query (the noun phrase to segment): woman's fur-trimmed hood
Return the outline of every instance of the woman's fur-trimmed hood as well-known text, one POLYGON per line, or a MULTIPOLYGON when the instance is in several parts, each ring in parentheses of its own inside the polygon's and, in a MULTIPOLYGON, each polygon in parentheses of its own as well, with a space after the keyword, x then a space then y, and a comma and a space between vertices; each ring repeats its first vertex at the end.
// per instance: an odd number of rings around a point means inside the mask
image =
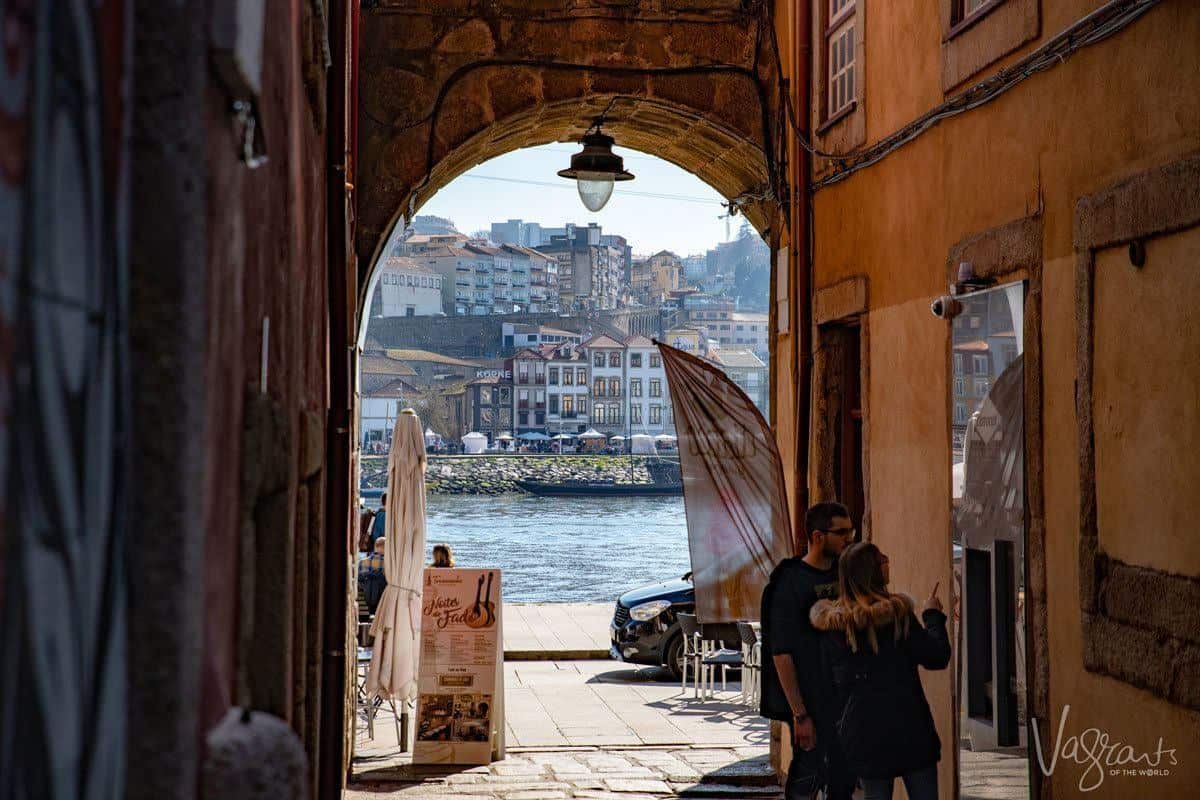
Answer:
POLYGON ((908 635, 908 623, 914 607, 912 599, 904 594, 890 594, 879 598, 868 604, 848 603, 841 600, 820 600, 812 608, 810 614, 811 623, 818 631, 835 631, 844 633, 852 651, 857 651, 857 633, 865 630, 873 651, 878 652, 875 629, 895 622, 895 638, 898 640, 908 635))

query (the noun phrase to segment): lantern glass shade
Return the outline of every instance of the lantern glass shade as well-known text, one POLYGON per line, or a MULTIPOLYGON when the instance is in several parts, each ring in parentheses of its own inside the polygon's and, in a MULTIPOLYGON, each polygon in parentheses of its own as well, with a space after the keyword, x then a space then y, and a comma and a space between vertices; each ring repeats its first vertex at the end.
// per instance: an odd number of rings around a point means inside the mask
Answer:
POLYGON ((612 173, 590 172, 579 172, 577 179, 577 187, 580 198, 586 208, 592 212, 598 212, 605 206, 612 194, 614 186, 614 179, 612 173))
POLYGON ((611 197, 614 182, 632 180, 635 176, 624 170, 623 159, 612 152, 613 138, 597 131, 584 136, 582 151, 572 156, 570 167, 557 173, 560 177, 577 180, 577 188, 582 202, 589 211, 596 212, 602 209, 611 197))

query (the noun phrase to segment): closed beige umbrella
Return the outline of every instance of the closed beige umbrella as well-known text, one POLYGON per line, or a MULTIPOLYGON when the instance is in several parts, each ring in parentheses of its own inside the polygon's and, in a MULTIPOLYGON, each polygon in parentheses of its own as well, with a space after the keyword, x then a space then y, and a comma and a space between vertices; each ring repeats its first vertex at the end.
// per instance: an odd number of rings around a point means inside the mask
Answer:
POLYGON ((420 422, 413 409, 406 409, 397 417, 389 456, 385 529, 384 569, 387 585, 382 595, 370 632, 375 638, 366 684, 367 693, 403 702, 417 695, 418 637, 420 632, 422 575, 426 537, 426 507, 424 474, 426 459, 424 439, 420 422))

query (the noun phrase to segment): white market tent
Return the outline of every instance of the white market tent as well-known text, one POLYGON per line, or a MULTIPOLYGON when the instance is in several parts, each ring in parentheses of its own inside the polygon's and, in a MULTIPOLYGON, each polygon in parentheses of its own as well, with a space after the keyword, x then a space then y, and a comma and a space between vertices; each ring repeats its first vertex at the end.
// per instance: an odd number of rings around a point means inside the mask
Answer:
POLYGON ((529 441, 547 441, 552 438, 541 432, 534 431, 521 434, 516 438, 529 441))
POLYGON ((569 440, 575 438, 573 434, 561 433, 551 437, 555 440, 563 441, 564 440, 569 440))
POLYGON ((655 454, 655 445, 653 437, 646 434, 634 434, 631 438, 631 454, 647 454, 651 455, 655 454))
POLYGON ((424 442, 427 447, 437 445, 442 439, 442 437, 430 428, 426 428, 424 435, 424 442))
POLYGON ((624 442, 627 438, 622 435, 615 435, 611 437, 609 441, 614 442, 624 442))
POLYGON ((487 446, 487 437, 481 433, 472 431, 462 437, 464 452, 468 454, 476 454, 483 453, 487 446))
POLYGON ((581 439, 606 439, 606 436, 592 428, 589 429, 577 437, 581 439))
POLYGON ((510 433, 504 432, 496 437, 497 441, 512 441, 513 437, 510 433))
POLYGON ((673 442, 677 441, 677 437, 673 435, 664 433, 654 437, 655 441, 660 442, 673 442))

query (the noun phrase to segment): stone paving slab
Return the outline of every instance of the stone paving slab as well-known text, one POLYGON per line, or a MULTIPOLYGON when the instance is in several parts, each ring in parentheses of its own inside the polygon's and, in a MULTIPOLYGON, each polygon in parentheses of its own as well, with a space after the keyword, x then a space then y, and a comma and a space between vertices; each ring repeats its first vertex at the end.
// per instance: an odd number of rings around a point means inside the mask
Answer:
POLYGON ((503 633, 505 656, 508 661, 587 659, 608 659, 610 646, 609 627, 613 613, 613 603, 513 603, 504 605, 503 633))
POLYGON ((580 749, 511 755, 505 760, 483 767, 466 768, 456 771, 449 768, 394 769, 385 774, 365 774, 345 793, 346 800, 367 800, 384 796, 409 800, 655 800, 689 796, 725 800, 752 798, 782 800, 782 791, 778 785, 742 785, 736 777, 743 772, 755 781, 769 768, 766 748, 755 748, 755 754, 748 757, 739 748, 703 749, 703 760, 713 768, 708 775, 700 771, 684 780, 671 779, 672 764, 686 764, 696 760, 694 748, 674 748, 656 751, 652 758, 639 748, 614 750, 580 749))

